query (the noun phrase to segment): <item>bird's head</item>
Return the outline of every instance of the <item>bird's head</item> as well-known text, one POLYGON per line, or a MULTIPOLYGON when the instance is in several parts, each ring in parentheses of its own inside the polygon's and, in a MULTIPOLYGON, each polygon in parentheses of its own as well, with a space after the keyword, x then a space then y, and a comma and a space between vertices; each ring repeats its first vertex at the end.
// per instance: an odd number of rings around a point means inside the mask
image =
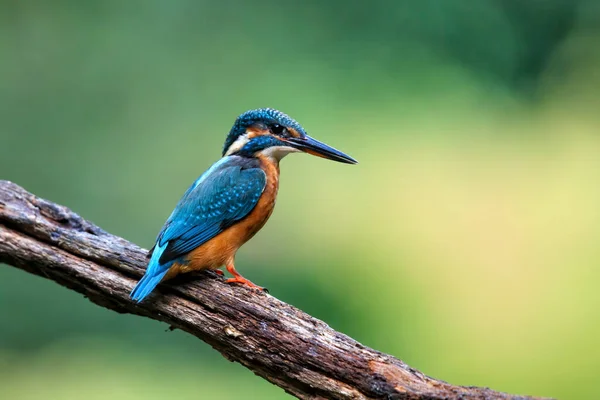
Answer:
POLYGON ((357 160, 327 145, 308 136, 300 124, 285 114, 277 110, 269 108, 263 108, 248 111, 240 115, 236 120, 226 139, 223 150, 223 155, 239 155, 249 157, 255 157, 261 155, 278 160, 293 152, 303 152, 343 163, 356 164, 357 160))

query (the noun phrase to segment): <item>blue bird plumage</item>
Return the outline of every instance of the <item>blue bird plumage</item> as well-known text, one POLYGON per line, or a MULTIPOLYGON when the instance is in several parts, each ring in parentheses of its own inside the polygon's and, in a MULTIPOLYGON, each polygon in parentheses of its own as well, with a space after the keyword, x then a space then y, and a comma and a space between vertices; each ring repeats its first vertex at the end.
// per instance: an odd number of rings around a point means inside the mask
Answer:
POLYGON ((157 244, 153 249, 153 252, 144 276, 141 279, 130 294, 130 297, 135 301, 140 302, 150 294, 161 281, 167 273, 174 261, 169 262, 161 265, 158 260, 162 254, 166 245, 161 246, 157 244))
POLYGON ((257 162, 236 156, 228 156, 221 160, 195 182, 188 194, 182 198, 171 216, 158 236, 157 243, 161 245, 167 245, 159 260, 160 264, 171 261, 187 253, 218 234, 232 224, 246 216, 255 206, 264 188, 266 180, 265 174, 259 167, 257 162))
POLYGON ((159 234, 145 275, 131 294, 132 300, 142 301, 160 282, 174 262, 194 249, 216 236, 232 224, 245 217, 255 206, 265 186, 266 180, 265 174, 258 166, 256 160, 235 156, 226 156, 215 164, 194 182, 180 200, 159 234))
POLYGON ((226 139, 222 158, 196 180, 183 195, 158 235, 145 274, 130 294, 133 300, 139 302, 148 296, 161 281, 183 272, 208 268, 214 269, 225 265, 234 278, 226 280, 256 288, 258 287, 241 276, 235 269, 233 262, 236 250, 259 230, 269 217, 274 205, 278 186, 279 160, 288 153, 301 151, 340 162, 354 164, 355 160, 343 153, 310 137, 297 122, 282 112, 268 108, 247 111, 237 118, 226 139))

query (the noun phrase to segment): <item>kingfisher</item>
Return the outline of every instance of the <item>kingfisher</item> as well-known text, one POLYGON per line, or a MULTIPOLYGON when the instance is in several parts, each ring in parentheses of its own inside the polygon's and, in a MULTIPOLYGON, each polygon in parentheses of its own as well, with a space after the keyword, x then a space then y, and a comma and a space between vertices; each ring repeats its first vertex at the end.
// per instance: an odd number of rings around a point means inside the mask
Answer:
POLYGON ((263 227, 273 210, 279 186, 279 161, 289 153, 302 152, 347 164, 357 164, 355 159, 309 136, 299 123, 280 111, 270 108, 262 108, 245 112, 237 118, 224 143, 222 157, 205 172, 188 188, 163 226, 149 255, 149 261, 145 274, 137 284, 129 296, 135 301, 140 302, 148 296, 160 282, 170 279, 181 273, 208 269, 224 275, 218 268, 225 266, 233 278, 227 279, 225 283, 236 283, 260 290, 264 290, 242 276, 235 269, 234 260, 237 250, 263 227))

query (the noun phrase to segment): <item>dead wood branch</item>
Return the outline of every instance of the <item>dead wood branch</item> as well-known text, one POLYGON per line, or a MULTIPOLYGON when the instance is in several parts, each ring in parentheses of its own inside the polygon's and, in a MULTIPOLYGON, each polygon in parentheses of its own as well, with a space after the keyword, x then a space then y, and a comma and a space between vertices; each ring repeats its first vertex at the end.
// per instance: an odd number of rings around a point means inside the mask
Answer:
POLYGON ((127 296, 144 270, 147 251, 121 238, 106 232, 64 207, 39 198, 10 182, 0 180, 0 261, 56 282, 86 296, 94 303, 121 313, 135 314, 162 321, 187 332, 208 343, 229 360, 238 362, 287 392, 302 399, 523 399, 528 398, 496 392, 486 388, 455 386, 429 377, 393 357, 366 347, 351 338, 332 329, 325 323, 271 296, 241 287, 224 284, 222 279, 207 272, 206 278, 180 284, 162 284, 148 300, 138 305, 127 296))

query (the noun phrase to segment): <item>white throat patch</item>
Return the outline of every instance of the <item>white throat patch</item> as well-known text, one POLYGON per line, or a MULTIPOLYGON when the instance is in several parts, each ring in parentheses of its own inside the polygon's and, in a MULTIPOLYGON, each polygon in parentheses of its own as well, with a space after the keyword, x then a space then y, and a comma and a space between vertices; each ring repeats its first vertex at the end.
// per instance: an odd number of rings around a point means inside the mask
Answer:
POLYGON ((279 161, 289 153, 299 152, 301 151, 293 147, 287 146, 274 146, 265 149, 257 153, 275 161, 279 161))

